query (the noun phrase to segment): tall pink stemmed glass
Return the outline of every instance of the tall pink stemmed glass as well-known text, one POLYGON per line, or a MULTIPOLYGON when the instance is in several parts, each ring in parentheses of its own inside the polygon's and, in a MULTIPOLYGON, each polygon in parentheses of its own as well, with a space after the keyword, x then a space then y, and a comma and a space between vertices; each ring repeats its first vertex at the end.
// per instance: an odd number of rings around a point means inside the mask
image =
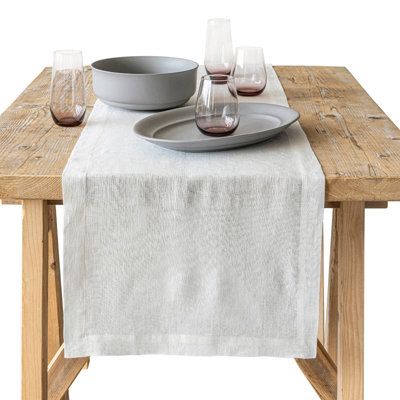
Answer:
POLYGON ((205 56, 205 66, 208 74, 217 74, 230 75, 234 63, 230 19, 217 18, 208 20, 205 56))

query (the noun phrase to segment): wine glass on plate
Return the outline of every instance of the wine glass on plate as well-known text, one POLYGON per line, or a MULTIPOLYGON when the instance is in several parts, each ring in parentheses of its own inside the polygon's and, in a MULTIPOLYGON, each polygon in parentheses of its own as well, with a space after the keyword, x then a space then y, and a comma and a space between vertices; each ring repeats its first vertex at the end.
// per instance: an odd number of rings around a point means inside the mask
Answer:
POLYGON ((202 133, 209 136, 226 136, 232 134, 239 124, 239 107, 235 85, 233 77, 228 75, 207 75, 202 77, 198 93, 195 111, 195 118, 196 124, 202 133))

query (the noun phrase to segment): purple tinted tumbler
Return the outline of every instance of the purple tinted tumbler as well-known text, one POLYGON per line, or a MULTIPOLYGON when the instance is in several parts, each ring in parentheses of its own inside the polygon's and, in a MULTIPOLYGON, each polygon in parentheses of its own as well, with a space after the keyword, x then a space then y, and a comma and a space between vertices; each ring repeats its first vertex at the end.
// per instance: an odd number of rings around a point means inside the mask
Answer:
POLYGON ((235 85, 233 77, 226 75, 207 75, 202 77, 200 85, 196 104, 195 117, 197 127, 205 134, 211 136, 225 136, 231 134, 237 127, 239 123, 239 107, 235 85))

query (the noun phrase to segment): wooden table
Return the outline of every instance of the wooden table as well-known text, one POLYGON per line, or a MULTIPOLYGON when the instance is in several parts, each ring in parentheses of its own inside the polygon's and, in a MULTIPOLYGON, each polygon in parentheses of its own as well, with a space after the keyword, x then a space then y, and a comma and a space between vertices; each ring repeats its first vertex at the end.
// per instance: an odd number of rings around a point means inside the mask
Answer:
MULTIPOLYGON (((400 200, 400 131, 366 93, 345 67, 293 67, 279 66, 276 70, 286 93, 290 105, 301 113, 301 124, 322 167, 326 178, 326 207, 334 207, 332 230, 329 288, 326 324, 324 324, 323 284, 321 288, 321 310, 317 359, 296 361, 322 399, 363 400, 364 284, 364 211, 366 207, 386 207, 388 201, 400 200)), ((56 126, 49 115, 49 89, 51 70, 47 67, 0 117, 0 198, 4 201, 22 201, 23 211, 23 298, 22 351, 22 400, 68 399, 68 389, 82 368, 88 365, 88 358, 65 359, 63 355, 62 315, 55 204, 62 204, 61 174, 83 127, 63 128, 56 126)), ((91 84, 91 71, 87 69, 87 99, 89 113, 95 101, 91 84)))

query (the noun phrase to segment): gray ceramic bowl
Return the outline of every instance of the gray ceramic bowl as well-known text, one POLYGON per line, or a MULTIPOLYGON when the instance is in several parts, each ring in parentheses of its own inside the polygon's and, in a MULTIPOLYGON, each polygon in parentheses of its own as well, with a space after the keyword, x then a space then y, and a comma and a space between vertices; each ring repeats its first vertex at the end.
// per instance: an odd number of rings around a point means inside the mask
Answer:
POLYGON ((97 61, 92 64, 93 74, 93 86, 94 92, 99 99, 110 105, 135 110, 157 110, 173 108, 181 105, 188 101, 195 92, 196 86, 198 64, 193 61, 180 58, 149 56, 135 56, 131 57, 110 58, 97 61))

